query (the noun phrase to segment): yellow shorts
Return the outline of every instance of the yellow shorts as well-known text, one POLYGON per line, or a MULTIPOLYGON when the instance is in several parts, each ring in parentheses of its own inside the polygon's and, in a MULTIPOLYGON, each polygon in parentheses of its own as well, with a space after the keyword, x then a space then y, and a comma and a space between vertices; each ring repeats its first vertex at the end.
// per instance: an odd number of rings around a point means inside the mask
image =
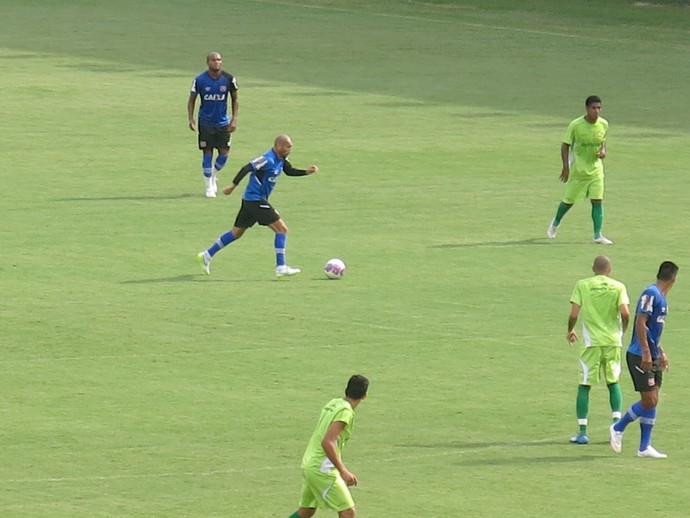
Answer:
POLYGON ((621 367, 621 347, 617 346, 595 346, 591 347, 585 347, 581 352, 579 360, 582 372, 579 385, 592 385, 598 383, 602 372, 607 384, 617 383, 620 379, 621 367))
POLYGON ((333 473, 324 473, 317 470, 303 469, 303 483, 299 506, 305 508, 325 508, 340 512, 354 507, 355 505, 349 489, 337 470, 333 473))
POLYGON ((570 204, 587 199, 603 200, 604 192, 604 176, 594 176, 596 177, 582 179, 578 178, 569 178, 562 201, 567 204, 570 204))

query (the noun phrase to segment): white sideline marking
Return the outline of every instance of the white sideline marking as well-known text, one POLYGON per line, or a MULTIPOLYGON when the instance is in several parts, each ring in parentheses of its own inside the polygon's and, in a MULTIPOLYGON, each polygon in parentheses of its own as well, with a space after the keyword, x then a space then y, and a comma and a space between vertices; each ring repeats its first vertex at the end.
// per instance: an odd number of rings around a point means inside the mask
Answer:
MULTIPOLYGON (((242 474, 249 472, 274 471, 299 471, 299 463, 297 462, 278 466, 270 466, 217 470, 194 472, 187 471, 183 472, 149 473, 133 473, 106 475, 99 475, 80 477, 52 477, 0 479, 0 484, 51 483, 97 481, 106 481, 126 479, 153 479, 177 477, 205 477, 221 475, 242 474)), ((563 437, 554 437, 524 442, 518 441, 494 444, 481 445, 466 449, 456 449, 452 447, 441 447, 444 451, 429 452, 416 455, 399 455, 377 460, 377 462, 387 463, 439 457, 458 456, 479 450, 510 450, 521 446, 554 443, 563 437)))
MULTIPOLYGON (((511 341, 487 335, 468 336, 462 334, 460 330, 454 330, 441 332, 434 329, 422 327, 417 329, 405 328, 393 325, 386 325, 364 321, 352 320, 344 320, 333 318, 323 318, 312 315, 303 315, 299 318, 316 322, 360 327, 402 333, 408 336, 411 332, 417 337, 409 341, 418 341, 436 338, 452 338, 459 342, 489 342, 517 346, 524 345, 524 340, 541 339, 558 339, 562 336, 555 334, 523 335, 516 337, 511 341)), ((133 358, 153 358, 162 357, 235 354, 252 353, 263 351, 273 351, 278 349, 274 346, 266 345, 262 347, 256 347, 236 348, 220 350, 192 350, 143 353, 91 355, 87 356, 39 357, 16 358, 12 359, 0 358, 0 364, 14 364, 38 362, 75 361, 133 358)), ((310 345, 309 348, 332 349, 351 347, 346 344, 325 344, 321 345, 310 345)), ((280 351, 304 349, 304 345, 280 346, 280 351)), ((291 318, 292 314, 285 313, 274 315, 280 317, 291 318)), ((405 316, 404 312, 399 315, 405 316)), ((441 302, 450 304, 451 302, 441 302)))

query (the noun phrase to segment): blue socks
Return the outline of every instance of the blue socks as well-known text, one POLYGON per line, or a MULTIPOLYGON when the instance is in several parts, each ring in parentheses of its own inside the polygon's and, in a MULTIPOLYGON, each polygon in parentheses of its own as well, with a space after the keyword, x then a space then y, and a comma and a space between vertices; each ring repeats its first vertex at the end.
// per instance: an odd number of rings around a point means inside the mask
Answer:
POLYGON ((215 166, 213 163, 213 154, 202 154, 202 168, 204 177, 210 178, 214 169, 217 172, 221 170, 225 166, 228 159, 228 155, 219 155, 216 157, 215 166))
POLYGON ((274 241, 275 252, 276 256, 276 266, 282 266, 286 265, 285 254, 287 235, 283 233, 276 233, 274 241))
POLYGON ((214 243, 207 251, 210 257, 212 257, 223 248, 227 246, 237 239, 232 232, 233 231, 228 231, 219 237, 214 243))
POLYGON ((623 432, 627 426, 639 417, 644 413, 644 409, 642 407, 641 402, 638 401, 631 406, 623 415, 620 421, 614 424, 614 429, 619 432, 623 432))
POLYGON ((652 430, 655 423, 656 412, 656 408, 652 408, 647 411, 647 415, 640 417, 640 423, 641 433, 640 446, 639 450, 642 451, 646 450, 649 445, 650 445, 651 441, 652 430))
POLYGON ((641 431, 640 446, 639 450, 644 451, 650 445, 653 427, 655 423, 656 413, 656 408, 651 408, 646 410, 642 407, 641 402, 638 401, 629 408, 618 423, 614 424, 614 429, 619 432, 623 432, 628 425, 639 418, 641 431))
POLYGON ((202 163, 202 169, 204 177, 209 178, 212 176, 212 168, 213 156, 209 154, 203 154, 202 163))
MULTIPOLYGON (((208 255, 212 257, 219 252, 219 251, 237 240, 232 231, 228 231, 220 236, 207 250, 208 255)), ((283 233, 277 233, 275 236, 274 242, 276 257, 276 262, 277 266, 282 266, 286 264, 285 257, 285 251, 287 235, 283 233)))
POLYGON ((214 168, 216 172, 220 171, 225 165, 228 159, 228 155, 218 155, 215 162, 214 168))

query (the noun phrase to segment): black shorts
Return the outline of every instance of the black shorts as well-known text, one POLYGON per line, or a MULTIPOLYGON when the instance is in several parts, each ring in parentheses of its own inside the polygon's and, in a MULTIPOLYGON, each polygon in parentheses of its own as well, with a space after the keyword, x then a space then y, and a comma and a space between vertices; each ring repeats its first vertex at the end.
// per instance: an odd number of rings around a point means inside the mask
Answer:
POLYGON ((268 201, 249 201, 243 200, 235 221, 234 226, 241 228, 248 228, 257 223, 264 226, 274 223, 280 219, 280 215, 271 205, 268 201))
POLYGON ((663 375, 662 377, 663 370, 658 359, 653 360, 652 369, 647 372, 642 371, 641 367, 642 357, 628 352, 626 356, 627 363, 633 382, 636 392, 648 392, 661 387, 663 375))
POLYGON ((209 149, 229 150, 231 146, 231 135, 229 131, 229 126, 215 127, 199 125, 198 144, 200 150, 209 149))

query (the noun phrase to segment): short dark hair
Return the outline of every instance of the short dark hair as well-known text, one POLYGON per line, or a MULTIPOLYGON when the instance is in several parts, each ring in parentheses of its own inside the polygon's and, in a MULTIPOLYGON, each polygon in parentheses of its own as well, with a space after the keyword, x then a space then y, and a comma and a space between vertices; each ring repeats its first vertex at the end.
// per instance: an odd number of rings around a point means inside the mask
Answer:
POLYGON ((222 59, 222 55, 217 51, 210 51, 207 55, 206 60, 207 64, 212 58, 212 56, 217 55, 222 59))
POLYGON ((602 102, 600 97, 595 95, 588 96, 585 102, 585 106, 588 107, 595 103, 600 103, 602 102))
POLYGON ((355 399, 362 399, 367 393, 369 381, 365 376, 359 375, 353 375, 349 380, 345 391, 345 395, 350 398, 355 399))
POLYGON ((673 280, 671 279, 675 278, 680 268, 674 263, 670 261, 663 261, 660 266, 657 275, 657 280, 664 281, 673 280))

